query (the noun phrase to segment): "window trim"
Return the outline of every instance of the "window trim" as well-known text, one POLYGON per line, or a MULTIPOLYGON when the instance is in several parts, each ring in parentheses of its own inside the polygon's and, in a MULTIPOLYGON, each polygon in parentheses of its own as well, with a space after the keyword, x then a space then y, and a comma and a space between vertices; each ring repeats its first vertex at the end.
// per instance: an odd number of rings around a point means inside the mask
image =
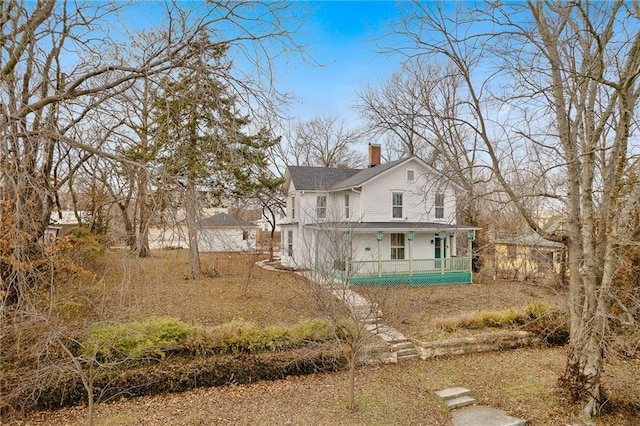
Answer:
POLYGON ((344 196, 345 210, 345 218, 348 219, 350 218, 350 198, 349 194, 345 194, 344 196))
POLYGON ((392 219, 401 219, 403 218, 403 214, 404 200, 403 192, 392 192, 392 219), (396 196, 399 196, 399 199, 400 203, 396 205, 396 196), (397 214, 397 211, 399 211, 399 214, 397 214), (400 210, 395 210, 398 209, 400 210))
POLYGON ((293 232, 292 230, 288 230, 287 233, 287 245, 286 247, 288 256, 291 257, 293 256, 293 232))
POLYGON ((390 233, 390 260, 406 260, 405 254, 406 242, 405 233, 390 233), (396 244, 394 244, 394 239, 397 239, 396 244))
POLYGON ((445 196, 444 192, 440 192, 442 193, 436 193, 435 196, 435 204, 434 202, 435 210, 435 218, 438 219, 444 219, 445 205, 444 207, 445 201, 445 196))
POLYGON ((325 195, 320 195, 316 197, 316 218, 319 219, 326 219, 327 217, 327 196, 325 195), (321 202, 322 199, 322 204, 321 202))

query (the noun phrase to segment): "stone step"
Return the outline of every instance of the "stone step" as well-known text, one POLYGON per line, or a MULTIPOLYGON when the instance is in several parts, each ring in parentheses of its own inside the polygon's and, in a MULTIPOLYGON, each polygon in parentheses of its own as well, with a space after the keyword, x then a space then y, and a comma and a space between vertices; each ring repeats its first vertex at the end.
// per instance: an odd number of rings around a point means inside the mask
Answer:
POLYGON ((472 392, 470 390, 462 387, 451 387, 435 391, 436 395, 446 400, 452 399, 465 396, 469 396, 472 392))
POLYGON ((405 349, 409 349, 415 352, 416 352, 415 346, 414 346, 412 342, 408 341, 403 341, 405 342, 399 342, 395 343, 391 346, 394 351, 400 351, 405 349))
POLYGON ((414 360, 419 359, 419 356, 415 353, 413 354, 402 354, 404 355, 397 354, 397 361, 400 362, 414 360))
POLYGON ((463 396, 462 396, 450 399, 445 399, 445 402, 449 408, 449 409, 453 409, 468 406, 474 404, 476 400, 472 397, 467 395, 463 396))
POLYGON ((395 350, 394 350, 400 357, 400 355, 409 354, 416 354, 417 356, 417 350, 416 352, 415 348, 411 347, 412 348, 406 348, 395 350))

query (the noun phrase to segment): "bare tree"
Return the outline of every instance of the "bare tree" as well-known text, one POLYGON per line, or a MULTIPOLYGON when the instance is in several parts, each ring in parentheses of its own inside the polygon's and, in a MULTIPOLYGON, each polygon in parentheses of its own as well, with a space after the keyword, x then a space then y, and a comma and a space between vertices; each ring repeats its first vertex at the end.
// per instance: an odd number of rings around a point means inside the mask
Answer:
POLYGON ((589 417, 597 414, 606 397, 601 381, 605 346, 610 333, 612 279, 635 231, 632 219, 638 208, 640 185, 633 172, 638 166, 637 153, 630 141, 637 129, 635 108, 640 90, 638 71, 640 64, 640 10, 637 5, 621 2, 592 3, 586 2, 558 3, 529 1, 525 4, 445 5, 413 2, 395 29, 406 43, 391 48, 410 57, 420 56, 445 63, 460 79, 463 89, 458 94, 462 112, 454 119, 481 141, 483 155, 505 194, 532 228, 547 239, 568 245, 570 280, 571 340, 566 370, 561 381, 583 405, 582 414, 589 417), (567 220, 566 231, 546 234, 524 201, 532 197, 563 205, 567 220), (542 187, 544 191, 532 190, 526 195, 518 191, 507 174, 514 171, 536 177, 541 182, 552 176, 542 187))
POLYGON ((361 129, 347 127, 344 119, 340 119, 336 116, 320 116, 308 121, 299 123, 295 125, 288 144, 283 154, 286 164, 342 168, 360 168, 364 163, 364 154, 357 152, 357 146, 363 142, 364 136, 361 129))
POLYGON ((0 6, 2 62, 0 66, 0 140, 0 171, 2 178, 3 220, 14 234, 11 249, 3 253, 1 267, 2 289, 12 296, 5 300, 18 300, 21 285, 37 282, 37 268, 27 268, 38 256, 37 242, 44 234, 58 190, 66 184, 83 161, 94 155, 138 167, 142 165, 119 154, 109 143, 120 123, 100 113, 100 106, 129 89, 135 82, 161 77, 185 65, 189 59, 201 54, 201 36, 215 34, 215 43, 233 47, 235 53, 244 57, 249 65, 245 69, 229 75, 228 85, 249 110, 274 112, 285 99, 273 84, 271 57, 288 52, 300 52, 285 21, 290 15, 287 3, 211 1, 205 4, 196 13, 177 3, 158 5, 165 18, 156 30, 157 37, 136 37, 123 28, 117 14, 126 5, 119 2, 84 3, 63 3, 47 0, 35 3, 16 0, 9 0, 0 6), (117 52, 124 50, 129 40, 147 54, 124 62, 117 52), (70 152, 76 153, 70 167, 61 167, 70 152), (85 137, 86 129, 100 129, 89 138, 85 137), (112 38, 107 30, 118 35, 112 38))
POLYGON ((356 217, 353 222, 340 222, 343 218, 338 209, 326 211, 326 221, 311 219, 316 217, 316 211, 302 211, 298 214, 307 216, 311 221, 306 225, 314 230, 308 234, 298 249, 298 254, 305 264, 300 266, 310 269, 305 274, 307 281, 306 291, 319 313, 327 317, 333 324, 337 341, 344 347, 348 365, 347 390, 347 408, 353 411, 356 407, 356 395, 355 374, 361 359, 365 357, 365 351, 368 344, 375 337, 368 327, 375 327, 380 316, 379 305, 360 296, 350 288, 349 281, 357 271, 350 270, 349 264, 354 255, 351 238, 358 222, 356 217))
MULTIPOLYGON (((486 181, 490 173, 481 169, 477 157, 480 153, 477 146, 477 137, 458 120, 462 112, 458 93, 461 89, 462 82, 460 77, 451 67, 431 62, 419 56, 406 62, 401 71, 393 74, 389 81, 378 88, 368 87, 359 93, 360 101, 356 107, 367 120, 369 129, 379 136, 386 136, 391 143, 392 156, 403 157, 414 155, 422 158, 429 164, 457 183, 464 192, 460 197, 459 208, 462 222, 471 225, 484 225, 486 222, 477 206, 477 198, 481 195, 478 189, 486 187, 482 183, 486 181)), ((483 244, 482 237, 473 241, 474 247, 483 244)), ((478 271, 480 258, 476 256, 474 266, 478 271)), ((426 193, 430 193, 430 188, 425 188, 426 193)))

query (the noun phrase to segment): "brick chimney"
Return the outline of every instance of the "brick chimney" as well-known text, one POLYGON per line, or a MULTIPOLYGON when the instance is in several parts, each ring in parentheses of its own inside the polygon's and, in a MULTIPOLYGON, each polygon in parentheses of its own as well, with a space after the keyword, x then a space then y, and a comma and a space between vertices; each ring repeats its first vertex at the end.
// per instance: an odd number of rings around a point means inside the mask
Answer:
POLYGON ((369 143, 369 151, 368 149, 369 157, 369 167, 373 167, 381 164, 381 146, 378 144, 373 144, 369 143))

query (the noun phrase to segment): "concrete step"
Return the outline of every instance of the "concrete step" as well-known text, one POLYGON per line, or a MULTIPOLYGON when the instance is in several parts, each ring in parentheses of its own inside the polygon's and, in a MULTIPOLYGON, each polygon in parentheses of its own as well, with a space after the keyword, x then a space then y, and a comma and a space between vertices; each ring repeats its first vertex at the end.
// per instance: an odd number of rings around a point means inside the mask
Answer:
POLYGON ((464 395, 466 396, 462 396, 450 399, 445 399, 445 402, 449 408, 449 409, 453 409, 468 406, 473 404, 476 402, 475 398, 471 397, 472 396, 464 395))
POLYGON ((472 407, 469 407, 454 411, 452 414, 452 420, 453 426, 476 426, 480 425, 503 426, 524 426, 527 422, 523 419, 517 418, 507 415, 504 411, 488 407, 476 406, 472 407))
POLYGON ((451 387, 435 391, 436 395, 446 400, 452 399, 465 396, 469 396, 472 392, 468 389, 460 387, 451 387))

